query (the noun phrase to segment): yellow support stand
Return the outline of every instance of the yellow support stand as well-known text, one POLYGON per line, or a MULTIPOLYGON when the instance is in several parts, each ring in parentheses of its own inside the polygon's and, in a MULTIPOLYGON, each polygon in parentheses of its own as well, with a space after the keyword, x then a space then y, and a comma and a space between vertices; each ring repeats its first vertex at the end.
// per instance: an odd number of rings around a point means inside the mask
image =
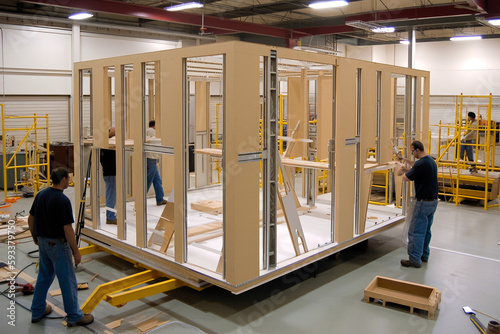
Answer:
MULTIPOLYGON (((212 285, 207 285, 200 288, 195 287, 177 279, 170 278, 155 270, 146 269, 142 272, 125 277, 99 285, 81 306, 81 310, 85 314, 92 312, 102 300, 103 300, 116 307, 120 307, 131 301, 176 289, 180 287, 187 286, 200 291, 212 285), (167 280, 134 289, 132 288, 163 277, 167 278, 167 280)), ((90 244, 90 245, 79 249, 82 256, 101 251, 105 251, 132 263, 136 266, 143 266, 127 258, 106 250, 97 245, 90 244)))

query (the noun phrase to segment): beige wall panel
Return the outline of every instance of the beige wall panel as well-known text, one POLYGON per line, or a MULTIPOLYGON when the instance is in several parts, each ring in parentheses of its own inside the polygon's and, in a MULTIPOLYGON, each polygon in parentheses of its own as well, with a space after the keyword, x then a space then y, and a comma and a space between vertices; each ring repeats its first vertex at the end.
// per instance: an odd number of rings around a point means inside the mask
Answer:
POLYGON ((133 70, 128 73, 129 82, 128 89, 128 112, 131 116, 130 123, 134 129, 132 133, 132 138, 134 141, 134 150, 132 162, 132 175, 138 176, 132 178, 133 190, 133 197, 135 198, 136 214, 136 246, 141 248, 146 246, 145 236, 146 232, 144 218, 142 214, 145 206, 144 179, 145 167, 143 155, 145 132, 145 126, 143 121, 142 98, 142 89, 138 86, 133 85, 141 85, 142 79, 141 80, 142 73, 140 61, 133 64, 133 70))
POLYGON ((182 141, 185 131, 182 119, 183 101, 183 66, 181 58, 169 57, 161 60, 161 87, 160 89, 162 98, 161 105, 161 125, 164 132, 162 132, 162 146, 174 146, 174 157, 165 157, 163 161, 167 160, 168 164, 163 166, 164 176, 163 181, 166 194, 169 194, 168 189, 164 184, 172 184, 172 188, 175 192, 174 211, 175 233, 174 232, 175 251, 175 261, 179 263, 184 263, 184 241, 183 237, 185 228, 184 223, 184 205, 183 201, 185 188, 184 190, 183 170, 188 166, 184 166, 184 158, 185 152, 182 141))
POLYGON ((80 109, 80 99, 79 95, 80 87, 80 71, 75 66, 74 70, 73 83, 74 90, 73 95, 73 125, 74 147, 74 178, 75 204, 80 198, 81 194, 83 194, 83 186, 81 180, 85 177, 81 175, 81 168, 83 161, 83 152, 80 147, 83 147, 81 140, 80 121, 80 116, 82 111, 80 109))
POLYGON ((195 131, 200 131, 207 132, 207 118, 209 102, 209 90, 208 92, 209 87, 208 82, 204 81, 196 81, 195 84, 195 131))
POLYGON ((422 142, 426 151, 430 151, 428 149, 429 141, 428 139, 429 122, 430 96, 430 76, 428 73, 424 78, 423 82, 424 88, 423 86, 422 109, 422 132, 423 130, 422 142))
POLYGON ((123 83, 123 72, 120 64, 116 64, 115 67, 115 131, 116 145, 116 199, 117 221, 117 238, 122 241, 125 237, 125 206, 124 204, 126 200, 126 184, 119 181, 125 179, 124 172, 124 154, 123 150, 124 146, 124 142, 119 138, 125 138, 125 128, 123 124, 123 83))
MULTIPOLYGON (((376 126, 377 98, 376 94, 377 88, 377 82, 376 78, 377 72, 376 64, 370 64, 364 64, 362 69, 361 88, 361 141, 360 145, 361 149, 362 166, 368 157, 369 148, 376 148, 376 126)), ((372 173, 365 173, 362 171, 360 182, 360 204, 359 208, 360 212, 359 217, 359 232, 363 234, 365 227, 368 204, 370 193, 370 189, 372 177, 372 173)))
MULTIPOLYGON (((302 77, 289 77, 288 80, 287 103, 287 135, 290 136, 300 120, 300 123, 294 135, 295 138, 300 139, 309 139, 308 128, 308 122, 307 91, 308 87, 305 72, 302 72, 302 77)), ((307 157, 307 143, 301 142, 295 142, 291 154, 292 157, 307 157)))
POLYGON ((161 87, 161 77, 160 73, 161 73, 160 61, 155 61, 154 90, 154 110, 155 128, 157 137, 161 138, 162 134, 161 119, 161 112, 160 108, 161 102, 161 95, 160 91, 161 87))
POLYGON ((317 88, 317 104, 316 108, 317 114, 317 156, 318 160, 328 159, 328 142, 332 137, 332 126, 333 104, 333 78, 330 76, 321 75, 318 77, 317 88))
POLYGON ((415 79, 415 109, 416 115, 415 120, 416 118, 415 129, 415 138, 419 140, 422 140, 422 134, 423 136, 422 129, 422 98, 421 94, 422 90, 422 82, 421 78, 417 76, 415 79))
POLYGON ((380 152, 376 153, 380 155, 380 162, 392 161, 392 154, 393 140, 392 142, 394 127, 394 115, 393 111, 394 91, 393 87, 394 81, 391 77, 391 73, 388 71, 383 71, 381 75, 381 113, 380 136, 379 140, 380 144, 380 152))
POLYGON ((260 110, 259 103, 259 56, 253 53, 241 53, 238 48, 238 52, 226 54, 226 72, 224 122, 224 135, 228 140, 224 141, 223 159, 224 163, 224 250, 225 272, 226 282, 233 284, 240 284, 259 276, 259 180, 260 166, 259 162, 238 163, 238 153, 253 152, 259 150, 259 137, 258 139, 260 110))
MULTIPOLYGON (((90 186, 92 206, 91 210, 92 214, 91 215, 93 219, 89 225, 93 228, 97 228, 97 224, 100 213, 100 207, 99 194, 97 186, 97 181, 99 178, 96 168, 92 168, 91 173, 91 188, 90 186)), ((92 148, 92 152, 91 163, 92 166, 97 166, 99 163, 99 157, 97 153, 96 154, 96 149, 92 148)))
POLYGON ((93 138, 93 145, 96 147, 105 148, 109 148, 108 131, 110 122, 108 114, 105 109, 105 105, 106 101, 105 96, 109 94, 106 90, 108 80, 107 73, 102 66, 97 66, 92 69, 92 96, 93 138))
POLYGON ((340 61, 337 71, 338 82, 336 95, 337 99, 336 126, 336 148, 335 159, 336 163, 335 180, 335 242, 343 242, 352 238, 354 230, 354 188, 355 172, 353 166, 355 166, 355 145, 345 145, 345 140, 349 138, 354 138, 356 134, 356 125, 355 121, 356 109, 356 63, 346 59, 340 61))

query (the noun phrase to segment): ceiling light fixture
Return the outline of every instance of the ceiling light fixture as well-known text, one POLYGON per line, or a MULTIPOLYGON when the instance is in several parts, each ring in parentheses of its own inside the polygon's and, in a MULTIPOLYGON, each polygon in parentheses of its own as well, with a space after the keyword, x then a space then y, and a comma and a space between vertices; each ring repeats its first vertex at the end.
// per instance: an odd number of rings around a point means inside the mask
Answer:
POLYGON ((93 14, 86 12, 78 12, 80 13, 75 13, 68 16, 68 19, 79 20, 87 19, 88 18, 93 17, 93 14))
POLYGON ((477 40, 481 40, 482 38, 483 37, 479 35, 477 36, 455 36, 450 38, 451 41, 466 41, 477 40))
POLYGON ((386 27, 387 26, 382 26, 376 23, 365 22, 363 21, 356 20, 354 21, 347 21, 344 23, 348 26, 349 26, 367 31, 370 31, 376 33, 391 33, 395 31, 395 28, 390 26, 386 27))
POLYGON ((489 24, 496 26, 500 26, 500 19, 491 19, 487 21, 489 24))
POLYGON ((188 9, 198 8, 202 8, 203 6, 203 4, 198 2, 186 2, 188 3, 183 3, 176 5, 175 5, 168 7, 163 8, 168 11, 178 11, 188 9))
POLYGON ((410 43, 410 41, 408 40, 400 40, 400 44, 409 45, 410 43))
POLYGON ((333 0, 331 1, 321 1, 313 2, 309 4, 309 7, 315 9, 335 8, 346 6, 350 3, 349 2, 345 0, 333 0))
POLYGON ((376 27, 378 28, 373 28, 371 31, 375 33, 391 33, 395 31, 395 28, 393 27, 376 27))

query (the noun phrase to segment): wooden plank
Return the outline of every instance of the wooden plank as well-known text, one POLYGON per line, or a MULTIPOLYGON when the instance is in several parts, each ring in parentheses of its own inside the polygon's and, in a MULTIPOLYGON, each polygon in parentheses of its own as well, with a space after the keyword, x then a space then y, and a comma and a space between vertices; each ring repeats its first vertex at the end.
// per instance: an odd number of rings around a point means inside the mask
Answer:
MULTIPOLYGON (((360 138, 361 164, 363 165, 367 162, 369 150, 376 147, 377 101, 377 69, 375 63, 364 63, 361 72, 361 117, 360 121, 361 129, 360 138)), ((371 185, 372 177, 372 173, 362 173, 360 178, 359 209, 359 233, 364 233, 371 185)))
MULTIPOLYGON (((296 138, 307 139, 309 138, 308 127, 308 85, 306 71, 302 69, 300 77, 289 77, 288 80, 287 103, 287 129, 294 129, 299 122, 299 126, 296 132, 296 138)), ((307 157, 307 143, 296 142, 291 151, 290 154, 295 157, 307 157)))
POLYGON ((428 131, 429 129, 429 121, 430 99, 430 75, 428 72, 424 77, 423 97, 422 120, 422 143, 424 144, 424 148, 428 151, 429 143, 428 131))
POLYGON ((248 152, 254 152, 259 150, 259 122, 260 112, 259 81, 259 55, 254 53, 253 46, 238 47, 226 54, 226 104, 224 110, 224 130, 225 138, 231 138, 230 142, 225 139, 223 152, 224 170, 224 263, 224 271, 227 282, 231 284, 241 284, 259 276, 259 182, 260 166, 259 162, 238 163, 238 154, 248 152))
POLYGON ((116 199, 117 221, 117 237, 120 241, 125 239, 126 195, 127 190, 126 183, 120 181, 125 179, 125 170, 126 162, 124 165, 124 150, 125 144, 123 140, 127 139, 126 136, 124 121, 123 116, 124 111, 123 100, 123 86, 125 83, 123 80, 123 67, 118 63, 114 65, 115 69, 115 132, 116 162, 116 199))
POLYGON ((356 62, 348 59, 343 59, 339 61, 337 72, 338 77, 342 79, 342 85, 337 85, 337 106, 335 136, 336 134, 335 171, 335 207, 340 209, 335 210, 335 242, 341 243, 353 238, 354 228, 354 190, 355 171, 353 167, 355 164, 355 145, 346 145, 344 140, 356 137, 356 125, 355 121, 356 109, 356 62))
POLYGON ((333 107, 333 76, 321 74, 318 78, 317 83, 317 103, 316 107, 317 117, 317 160, 327 160, 329 156, 328 149, 328 143, 332 136, 333 127, 332 123, 333 107))
POLYGON ((140 61, 133 64, 133 70, 129 72, 128 76, 131 84, 126 87, 129 92, 128 100, 129 100, 127 110, 131 111, 130 123, 133 124, 134 131, 131 133, 131 137, 134 141, 134 157, 132 160, 132 175, 138 175, 138 177, 132 177, 132 183, 133 190, 132 194, 135 199, 136 215, 136 246, 140 248, 146 247, 146 222, 143 214, 146 204, 146 195, 144 186, 146 169, 144 155, 144 148, 145 128, 142 104, 142 89, 134 89, 133 84, 142 82, 141 77, 142 74, 140 61))
POLYGON ((201 200, 203 201, 192 202, 191 205, 191 209, 201 211, 210 214, 214 215, 218 215, 222 213, 223 206, 223 202, 222 201, 214 200, 201 200))

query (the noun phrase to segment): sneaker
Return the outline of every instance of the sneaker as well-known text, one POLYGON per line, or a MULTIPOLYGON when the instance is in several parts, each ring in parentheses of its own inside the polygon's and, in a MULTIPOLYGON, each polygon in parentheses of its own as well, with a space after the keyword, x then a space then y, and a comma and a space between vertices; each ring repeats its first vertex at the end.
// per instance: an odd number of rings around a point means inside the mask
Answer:
POLYGON ((162 202, 158 203, 157 202, 157 206, 166 205, 167 204, 167 200, 163 200, 162 202))
POLYGON ((79 322, 71 323, 67 322, 67 327, 81 326, 85 326, 91 324, 94 320, 94 318, 92 314, 84 314, 83 318, 78 321, 79 322))
POLYGON ((408 260, 404 259, 403 258, 400 262, 403 267, 410 267, 419 268, 422 266, 419 264, 415 264, 412 262, 408 260))
POLYGON ((117 219, 113 219, 115 220, 106 220, 106 224, 117 225, 117 219))
POLYGON ((42 320, 42 318, 46 316, 52 312, 52 308, 51 305, 47 304, 46 307, 44 314, 39 318, 32 318, 31 322, 34 323, 36 323, 42 320))

